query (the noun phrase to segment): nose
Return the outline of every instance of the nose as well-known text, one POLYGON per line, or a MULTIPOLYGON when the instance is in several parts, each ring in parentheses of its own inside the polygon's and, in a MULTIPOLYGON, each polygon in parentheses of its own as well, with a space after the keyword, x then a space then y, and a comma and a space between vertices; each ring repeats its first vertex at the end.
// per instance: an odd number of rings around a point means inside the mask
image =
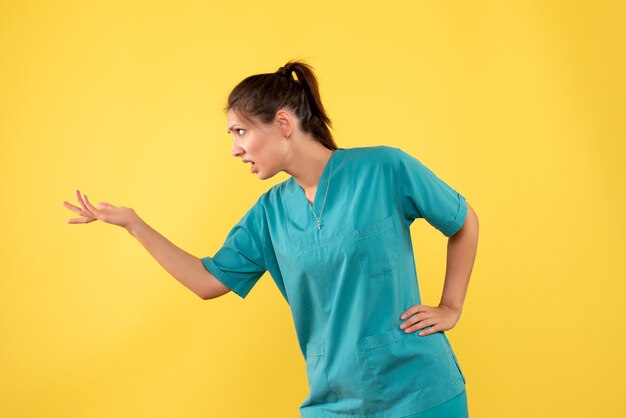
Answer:
POLYGON ((238 145, 237 141, 234 141, 233 144, 232 148, 231 153, 232 156, 236 157, 240 155, 244 152, 243 148, 240 148, 242 147, 238 145))

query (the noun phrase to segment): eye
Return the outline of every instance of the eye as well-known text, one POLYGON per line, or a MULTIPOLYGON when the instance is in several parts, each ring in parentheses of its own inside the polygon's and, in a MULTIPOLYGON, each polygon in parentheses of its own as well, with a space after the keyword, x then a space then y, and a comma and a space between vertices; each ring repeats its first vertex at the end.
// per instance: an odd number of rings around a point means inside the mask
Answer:
POLYGON ((242 131, 245 132, 245 130, 240 128, 239 128, 237 129, 236 130, 236 131, 239 135, 240 136, 244 135, 239 133, 242 131))

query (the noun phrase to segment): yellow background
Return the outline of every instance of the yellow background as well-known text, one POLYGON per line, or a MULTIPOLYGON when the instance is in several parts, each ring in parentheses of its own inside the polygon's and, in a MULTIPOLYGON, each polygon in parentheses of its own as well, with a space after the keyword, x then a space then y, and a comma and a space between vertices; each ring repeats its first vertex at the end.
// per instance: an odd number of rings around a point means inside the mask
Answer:
MULTIPOLYGON (((82 225, 66 224, 75 215, 62 206, 63 199, 76 204, 74 190, 79 188, 94 203, 105 201, 134 208, 143 219, 177 245, 198 257, 215 254, 232 226, 266 189, 288 178, 285 172, 263 182, 230 154, 231 142, 222 108, 230 90, 247 75, 274 71, 291 58, 302 58, 314 66, 340 148, 383 144, 400 147, 418 158, 463 195, 479 214, 480 226, 478 253, 461 321, 448 334, 466 377, 470 417, 626 417, 624 396, 626 294, 625 231, 625 7, 622 1, 450 1, 342 2, 242 1, 238 2, 172 1, 1 1, 0 6, 0 183, 1 187, 0 346, 0 416, 15 418, 295 417, 309 389, 288 306, 267 273, 244 301, 233 293, 204 302, 169 275, 124 229, 98 222, 82 225)), ((424 304, 437 305, 443 285, 447 239, 421 219, 411 227, 424 304)))

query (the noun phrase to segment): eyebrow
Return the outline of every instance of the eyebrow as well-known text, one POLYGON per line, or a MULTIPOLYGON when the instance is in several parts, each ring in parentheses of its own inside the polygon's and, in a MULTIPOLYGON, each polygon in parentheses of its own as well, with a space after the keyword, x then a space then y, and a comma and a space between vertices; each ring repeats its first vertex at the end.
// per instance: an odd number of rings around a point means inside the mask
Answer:
POLYGON ((232 129, 236 127, 236 124, 233 124, 233 125, 229 127, 227 133, 230 133, 232 129))

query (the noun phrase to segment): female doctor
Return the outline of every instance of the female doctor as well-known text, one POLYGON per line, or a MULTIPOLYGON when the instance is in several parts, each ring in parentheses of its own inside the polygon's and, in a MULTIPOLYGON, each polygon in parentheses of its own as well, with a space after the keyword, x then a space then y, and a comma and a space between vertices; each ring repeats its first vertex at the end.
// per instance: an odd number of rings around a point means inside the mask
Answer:
POLYGON ((459 321, 476 253, 478 236, 478 218, 463 196, 443 181, 420 161, 397 147, 385 146, 338 148, 330 131, 331 123, 322 105, 313 68, 304 62, 292 60, 275 72, 248 76, 230 92, 226 108, 228 133, 233 135, 232 155, 251 165, 249 170, 264 181, 282 171, 292 176, 263 193, 231 230, 215 255, 198 258, 180 249, 142 220, 133 209, 100 201, 96 208, 79 190, 75 191, 80 208, 64 201, 63 205, 81 217, 67 220, 75 225, 99 220, 126 228, 174 278, 205 300, 216 298, 232 291, 243 299, 267 270, 292 311, 298 342, 305 361, 310 393, 299 407, 302 418, 320 418, 345 416, 379 418, 468 418, 465 378, 445 332, 459 321), (423 218, 448 238, 445 282, 439 306, 428 306, 421 303, 409 225, 417 218, 423 218))

